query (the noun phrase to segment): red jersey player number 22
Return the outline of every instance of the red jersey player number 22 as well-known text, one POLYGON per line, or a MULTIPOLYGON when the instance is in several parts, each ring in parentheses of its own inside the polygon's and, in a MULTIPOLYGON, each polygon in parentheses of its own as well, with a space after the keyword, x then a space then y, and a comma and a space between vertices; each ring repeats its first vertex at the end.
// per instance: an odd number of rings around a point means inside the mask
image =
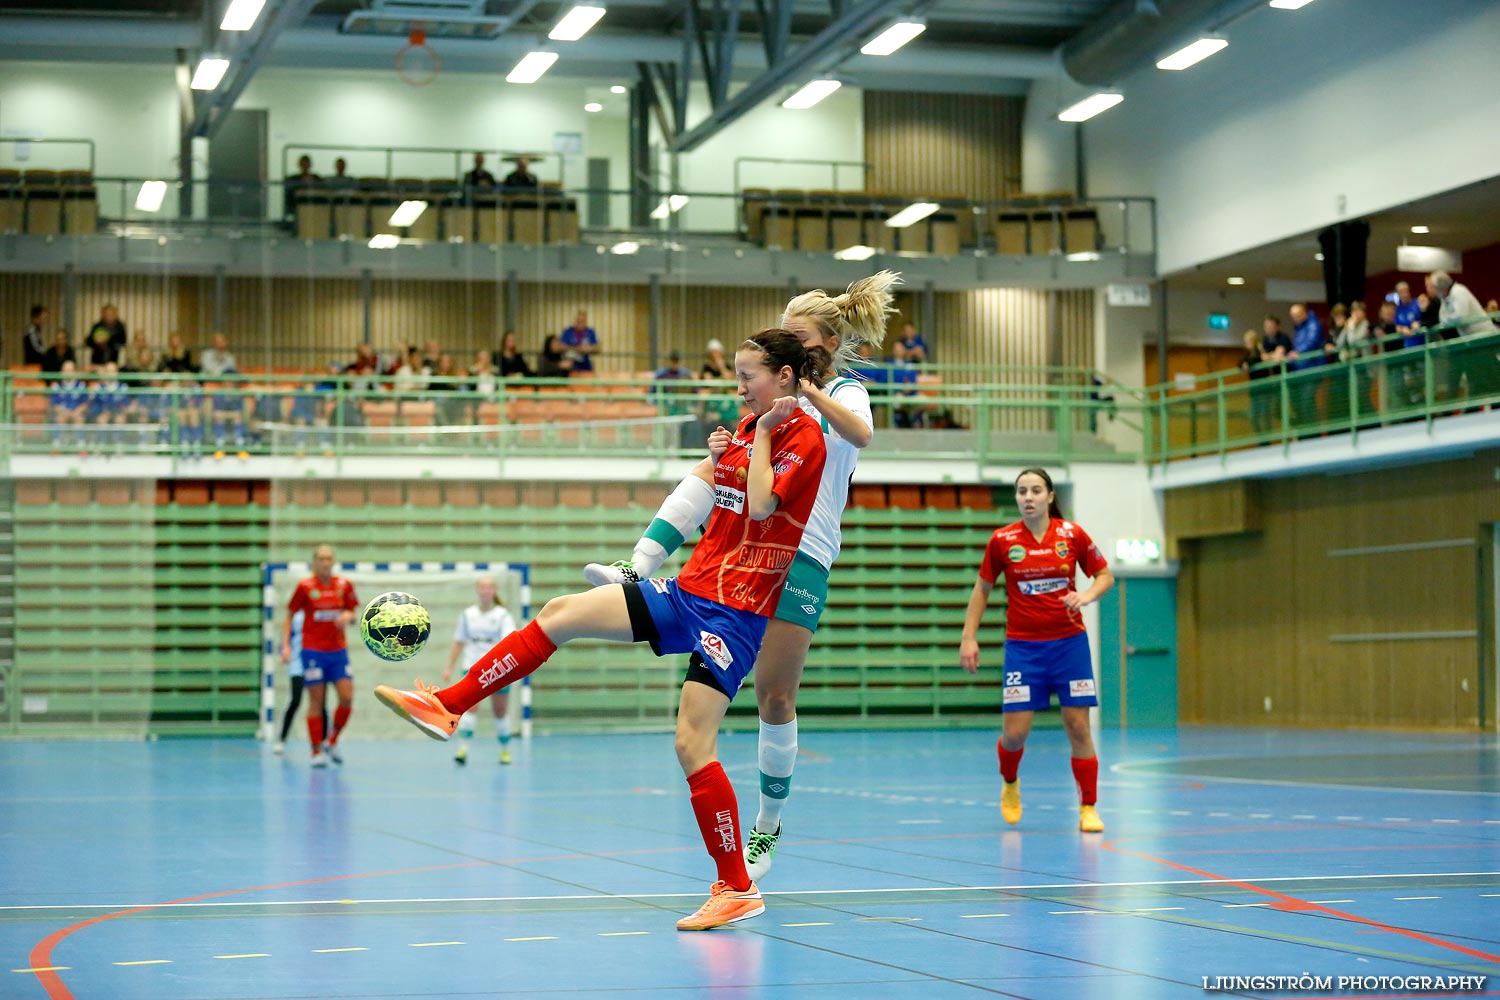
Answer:
POLYGON ((698 545, 711 547, 701 558, 695 558, 678 578, 680 589, 728 606, 766 616, 772 615, 814 504, 826 456, 821 428, 803 411, 796 410, 774 429, 771 440, 772 491, 778 499, 776 511, 762 521, 751 520, 746 509, 746 488, 757 415, 747 415, 737 427, 726 450, 720 456, 714 470, 714 507, 707 532, 698 545), (716 523, 722 520, 736 522, 734 529, 716 523))
POLYGON ((1063 598, 1073 590, 1078 569, 1095 578, 1108 564, 1092 540, 1081 527, 1064 519, 1052 518, 1041 541, 1021 521, 996 530, 989 540, 980 570, 980 578, 993 585, 1003 573, 1007 594, 1006 637, 1019 640, 1049 640, 1067 638, 1085 631, 1081 617, 1064 603, 1063 598))

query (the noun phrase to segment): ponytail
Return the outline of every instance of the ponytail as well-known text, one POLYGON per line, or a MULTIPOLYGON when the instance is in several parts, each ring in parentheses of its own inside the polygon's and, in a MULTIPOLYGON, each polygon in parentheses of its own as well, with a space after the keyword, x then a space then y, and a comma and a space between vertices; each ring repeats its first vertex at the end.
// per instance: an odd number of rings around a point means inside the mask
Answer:
POLYGON ((766 365, 774 372, 789 366, 798 381, 805 379, 817 387, 822 388, 829 358, 829 353, 821 348, 805 349, 796 335, 780 328, 768 328, 745 340, 741 347, 757 350, 764 356, 766 365))
POLYGON ((1019 480, 1028 475, 1033 475, 1042 479, 1051 497, 1048 510, 1049 517, 1054 519, 1065 520, 1063 513, 1057 500, 1054 484, 1048 473, 1040 467, 1030 467, 1021 471, 1016 478, 1014 488, 1019 490, 1019 480))
POLYGON ((902 281, 900 273, 885 270, 855 281, 839 296, 830 296, 820 288, 795 296, 785 307, 783 323, 788 316, 804 316, 814 321, 825 337, 837 337, 840 343, 831 358, 828 370, 846 370, 857 360, 859 343, 870 343, 875 349, 882 346, 886 333, 887 317, 894 313, 892 289, 902 281))

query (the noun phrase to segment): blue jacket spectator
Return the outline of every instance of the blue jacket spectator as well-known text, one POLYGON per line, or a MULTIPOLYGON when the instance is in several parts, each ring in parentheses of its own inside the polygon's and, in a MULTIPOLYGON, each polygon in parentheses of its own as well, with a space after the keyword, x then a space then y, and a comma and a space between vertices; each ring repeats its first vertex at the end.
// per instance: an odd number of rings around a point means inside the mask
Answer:
POLYGON ((927 346, 924 339, 913 324, 907 323, 904 327, 900 342, 906 362, 914 364, 925 362, 929 360, 927 346))
POLYGON ((561 341, 572 357, 572 373, 593 371, 590 355, 597 347, 599 342, 595 330, 588 326, 586 312, 580 310, 573 325, 563 330, 560 336, 561 341))
POLYGON ((1403 281, 1396 284, 1396 307, 1394 321, 1398 331, 1403 335, 1403 347, 1419 347, 1425 341, 1420 329, 1422 310, 1420 305, 1411 295, 1408 283, 1403 281))
POLYGON ((1301 370, 1325 364, 1327 359, 1324 350, 1326 342, 1323 327, 1316 315, 1299 303, 1291 307, 1290 313, 1295 325, 1292 337, 1293 348, 1297 355, 1289 367, 1293 370, 1301 370))

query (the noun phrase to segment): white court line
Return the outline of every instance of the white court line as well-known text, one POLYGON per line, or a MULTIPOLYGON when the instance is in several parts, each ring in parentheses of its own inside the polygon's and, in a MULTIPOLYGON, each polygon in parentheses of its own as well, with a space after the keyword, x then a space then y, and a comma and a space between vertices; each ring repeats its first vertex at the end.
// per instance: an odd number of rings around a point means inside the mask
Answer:
MULTIPOLYGON (((1167 771, 1151 770, 1135 776, 1159 780, 1197 779, 1205 782, 1309 788, 1326 788, 1368 794, 1372 786, 1349 785, 1330 783, 1229 777, 1185 771, 1167 771)), ((1450 790, 1446 789, 1426 789, 1406 787, 1393 787, 1382 785, 1381 790, 1421 795, 1474 796, 1500 797, 1500 792, 1450 790)), ((1112 773, 1132 775, 1134 768, 1149 766, 1150 762, 1127 762, 1111 764, 1108 769, 1112 773)), ((1200 758, 1178 758, 1177 764, 1211 763, 1228 759, 1237 761, 1240 757, 1204 757, 1200 758)), ((1456 752, 1475 750, 1493 752, 1493 747, 1476 746, 1452 748, 1456 752)))
MULTIPOLYGON (((1107 882, 1081 882, 972 886, 902 887, 851 889, 762 891, 765 897, 867 895, 913 893, 938 895, 959 892, 1006 892, 1026 890, 1124 888, 1184 885, 1220 886, 1232 882, 1256 883, 1464 877, 1500 877, 1500 871, 1340 874, 1262 877, 1258 876, 1226 876, 1220 879, 1158 880, 1107 882)), ((322 899, 245 902, 150 903, 0 906, 0 912, 62 909, 69 910, 153 908, 157 909, 328 905, 342 903, 362 905, 431 903, 549 902, 606 900, 703 899, 700 891, 684 893, 632 893, 544 896, 379 898, 356 900, 330 900, 322 899)))
POLYGON ((940 819, 907 819, 898 821, 898 825, 915 825, 938 824, 942 822, 940 819))
POLYGON ((1400 901, 1429 900, 1442 898, 1439 896, 1418 896, 1416 897, 1393 897, 1393 900, 1400 901))

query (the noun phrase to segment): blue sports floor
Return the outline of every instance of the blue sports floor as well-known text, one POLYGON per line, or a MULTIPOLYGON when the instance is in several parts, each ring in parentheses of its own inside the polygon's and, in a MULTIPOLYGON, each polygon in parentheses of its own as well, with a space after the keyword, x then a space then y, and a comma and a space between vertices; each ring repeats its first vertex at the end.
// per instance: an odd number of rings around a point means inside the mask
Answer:
MULTIPOLYGON (((1338 977, 1485 975, 1479 995, 1500 995, 1500 772, 1494 739, 1470 735, 1208 730, 1100 735, 1102 835, 1080 835, 1063 734, 1037 730, 1022 768, 1023 822, 1005 829, 1000 817, 992 731, 806 733, 763 917, 712 933, 678 934, 673 921, 698 907, 712 878, 667 734, 538 737, 501 769, 490 742, 476 740, 467 769, 451 763, 450 748, 426 741, 360 741, 356 714, 343 768, 311 771, 302 745, 280 759, 253 741, 0 744, 0 999, 497 997, 760 998, 1203 998, 1203 976, 1327 976, 1335 987, 1290 993, 1252 987, 1224 991, 1237 996, 1414 996, 1405 988, 1337 988, 1338 977)), ((720 745, 748 826, 755 812, 755 736, 727 735, 720 745)))

